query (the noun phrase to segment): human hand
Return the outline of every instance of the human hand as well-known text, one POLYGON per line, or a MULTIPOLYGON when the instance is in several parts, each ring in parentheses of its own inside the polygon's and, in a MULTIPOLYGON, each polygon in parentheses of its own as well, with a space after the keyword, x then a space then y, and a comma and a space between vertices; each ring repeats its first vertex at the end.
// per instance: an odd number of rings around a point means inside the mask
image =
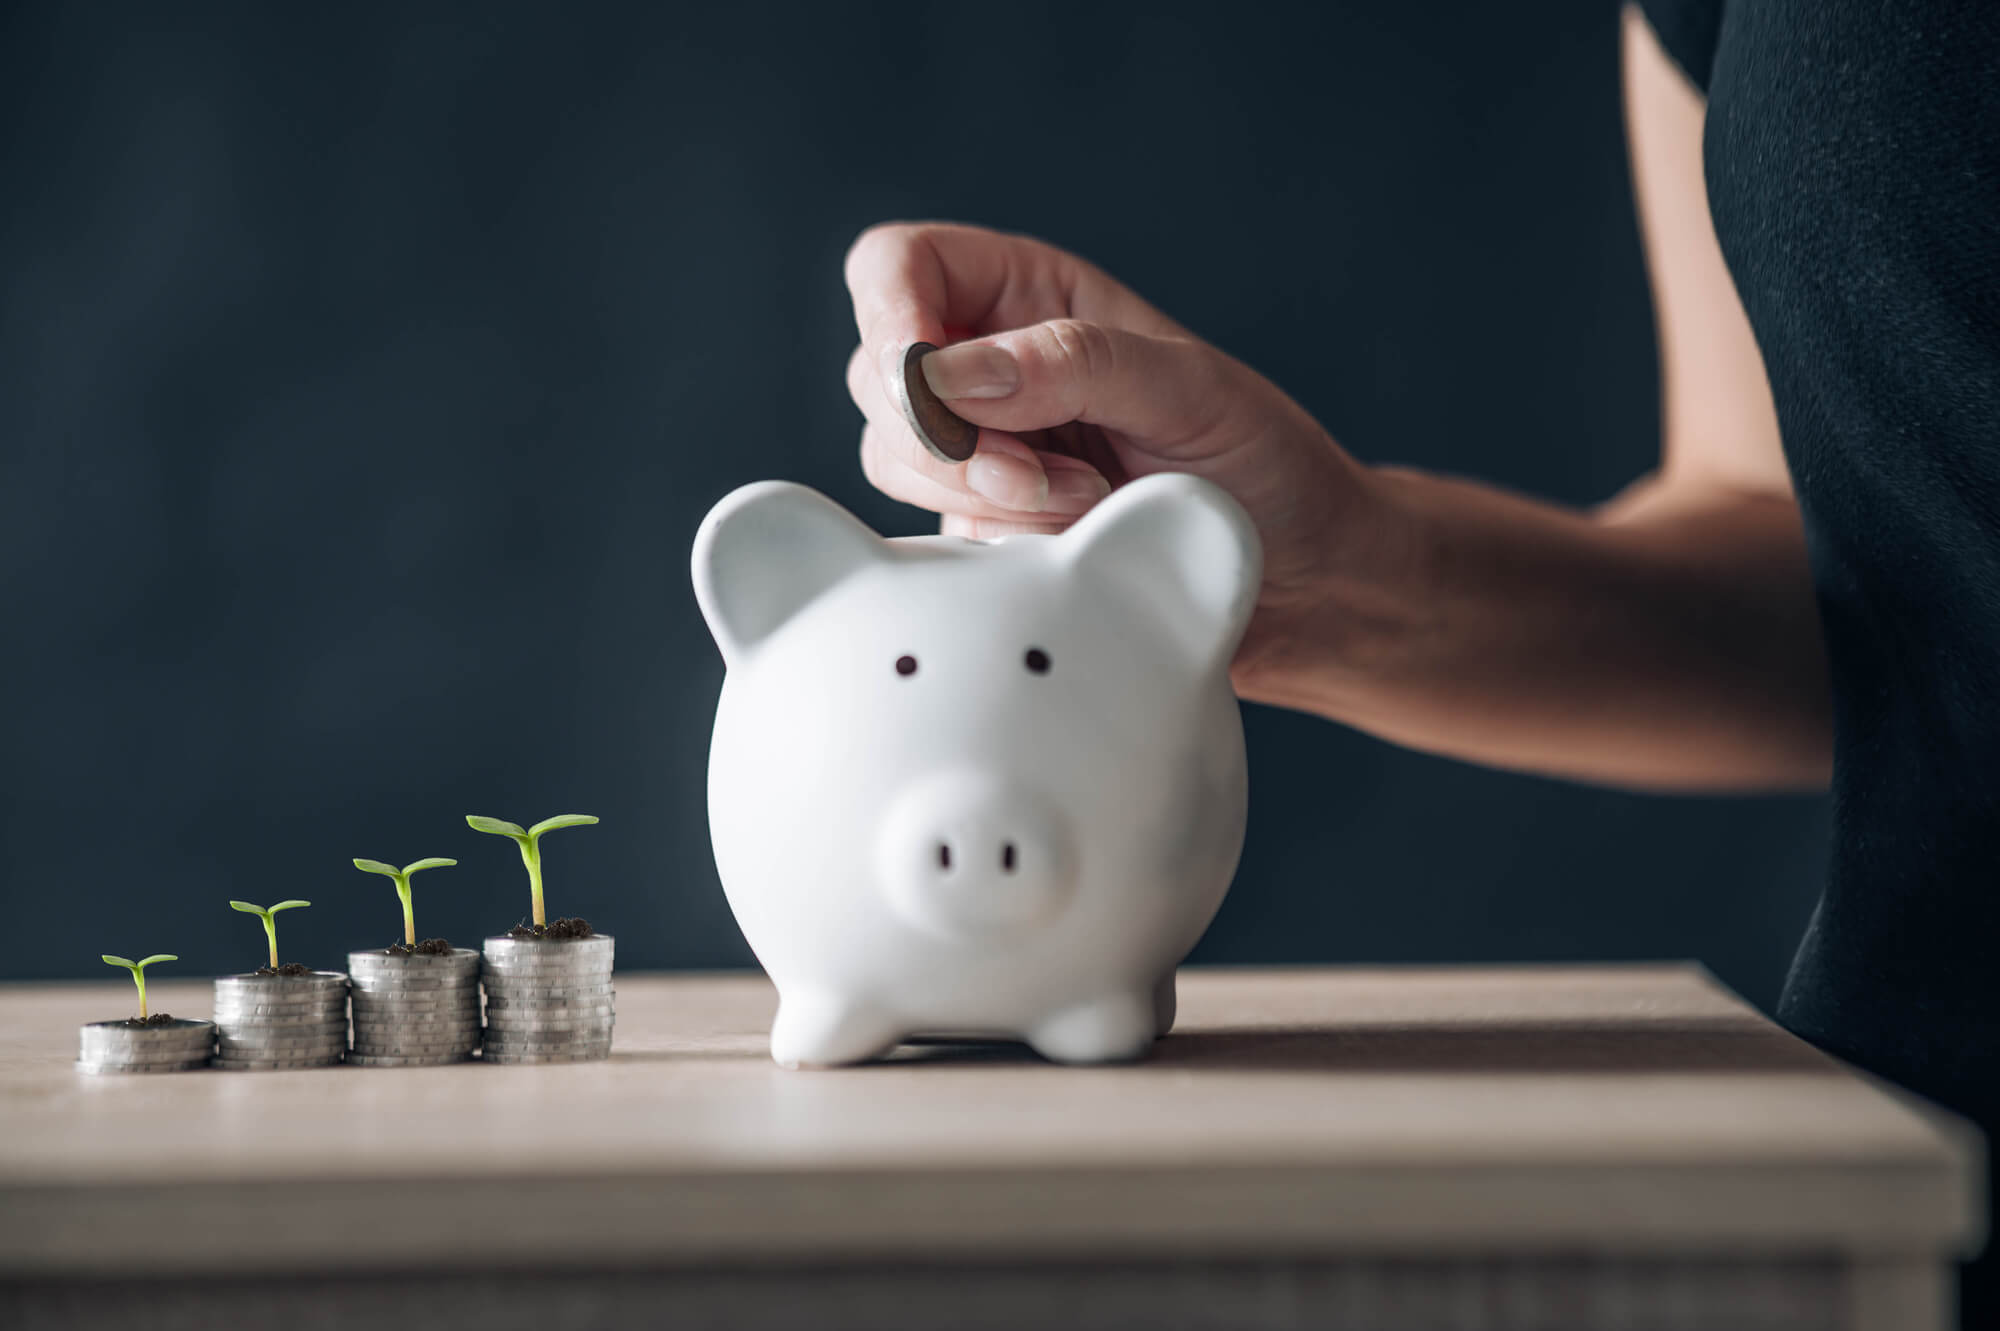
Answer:
POLYGON ((1364 525, 1370 476, 1303 409, 1261 375, 1190 334, 1095 266, 1034 239, 956 224, 882 224, 863 233, 848 254, 845 269, 861 340, 848 365, 848 388, 866 418, 861 444, 862 469, 873 485, 895 499, 939 512, 944 532, 974 537, 1060 530, 1128 479, 1160 470, 1197 474, 1229 491, 1252 517, 1264 544, 1264 586, 1238 665, 1262 655, 1283 655, 1284 618, 1305 614, 1364 525), (889 387, 911 343, 939 345, 921 364, 930 386, 957 414, 981 428, 975 454, 962 465, 941 460, 924 447, 904 421, 889 387))

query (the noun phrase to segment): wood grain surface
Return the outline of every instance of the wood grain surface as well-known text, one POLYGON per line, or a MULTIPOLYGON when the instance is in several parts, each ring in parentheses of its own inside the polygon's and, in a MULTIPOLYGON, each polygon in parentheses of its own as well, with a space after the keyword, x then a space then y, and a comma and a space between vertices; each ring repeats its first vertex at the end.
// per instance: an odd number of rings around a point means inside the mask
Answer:
MULTIPOLYGON (((812 1260, 1229 1257, 1546 1253, 1937 1259, 1979 1242, 1978 1142, 1958 1123, 1883 1089, 1781 1032, 1692 966, 1183 971, 1180 1025, 1143 1064, 1060 1069, 1015 1046, 908 1045, 884 1062, 840 1071, 784 1072, 763 1049, 775 995, 758 976, 620 976, 614 1057, 596 1065, 89 1077, 73 1070, 78 1025, 122 1013, 129 985, 0 987, 0 1271, 23 1275, 111 1270, 173 1274, 503 1267, 558 1258, 641 1265, 812 1260)), ((156 982, 153 1006, 183 1016, 208 1015, 205 985, 156 982)))

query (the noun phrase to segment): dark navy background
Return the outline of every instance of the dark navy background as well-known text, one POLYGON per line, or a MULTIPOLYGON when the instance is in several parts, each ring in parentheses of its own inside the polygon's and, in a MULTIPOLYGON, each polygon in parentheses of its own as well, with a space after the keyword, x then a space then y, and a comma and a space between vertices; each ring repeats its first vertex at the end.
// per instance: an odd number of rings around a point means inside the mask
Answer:
MULTIPOLYGON (((1185 4, 1128 13, 1095 6, 9 6, 0 22, 0 853, 8 918, 51 923, 48 942, 5 952, 6 976, 108 976, 97 953, 179 952, 162 976, 241 969, 260 958, 261 931, 225 900, 313 899, 281 924, 287 957, 327 966, 399 929, 392 889, 347 867, 350 857, 461 859, 417 881, 419 927, 469 943, 527 909, 513 847, 464 828, 468 811, 526 821, 574 810, 605 819, 547 842, 550 906, 617 932, 624 966, 748 965, 713 874, 702 808, 706 734, 721 670, 687 588, 686 549, 701 513, 739 482, 781 476, 820 486, 890 533, 926 524, 865 488, 841 369, 853 339, 838 263, 855 231, 882 217, 946 216, 1032 231, 1088 255, 1301 398, 1357 454, 1465 473, 1576 504, 1608 497, 1657 450, 1655 364, 1619 125, 1615 5, 1413 5, 1373 0, 1300 12, 1185 4)), ((1657 799, 1493 773, 1398 751, 1318 719, 1249 708, 1253 825, 1238 884, 1196 959, 1235 962, 1701 957, 1753 999, 1771 1001, 1824 868, 1822 801, 1657 799)))

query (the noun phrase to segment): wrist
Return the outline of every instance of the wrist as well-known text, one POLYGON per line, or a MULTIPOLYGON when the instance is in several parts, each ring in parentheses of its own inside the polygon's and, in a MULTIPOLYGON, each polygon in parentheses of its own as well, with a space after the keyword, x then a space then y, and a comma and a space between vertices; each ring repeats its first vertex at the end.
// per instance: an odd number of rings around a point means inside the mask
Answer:
POLYGON ((1348 720, 1364 710, 1367 694, 1406 671, 1424 634, 1427 600, 1422 590, 1431 546, 1421 506, 1415 502, 1422 477, 1403 468, 1371 467, 1337 453, 1340 468, 1322 503, 1300 506, 1295 531, 1267 535, 1266 570, 1258 607, 1232 669, 1232 681, 1242 698, 1348 720))

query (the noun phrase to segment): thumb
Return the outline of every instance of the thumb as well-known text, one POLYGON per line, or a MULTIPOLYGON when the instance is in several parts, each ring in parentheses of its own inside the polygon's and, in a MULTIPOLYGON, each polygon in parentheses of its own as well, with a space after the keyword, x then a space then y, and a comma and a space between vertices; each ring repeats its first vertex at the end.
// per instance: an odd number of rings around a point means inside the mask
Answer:
POLYGON ((1227 385, 1234 362, 1194 339, 1153 336, 1065 317, 949 346, 925 356, 920 365, 930 386, 958 414, 977 425, 1018 434, 1080 421, 1120 434, 1146 451, 1170 456, 1211 434, 1234 398, 1227 385))

